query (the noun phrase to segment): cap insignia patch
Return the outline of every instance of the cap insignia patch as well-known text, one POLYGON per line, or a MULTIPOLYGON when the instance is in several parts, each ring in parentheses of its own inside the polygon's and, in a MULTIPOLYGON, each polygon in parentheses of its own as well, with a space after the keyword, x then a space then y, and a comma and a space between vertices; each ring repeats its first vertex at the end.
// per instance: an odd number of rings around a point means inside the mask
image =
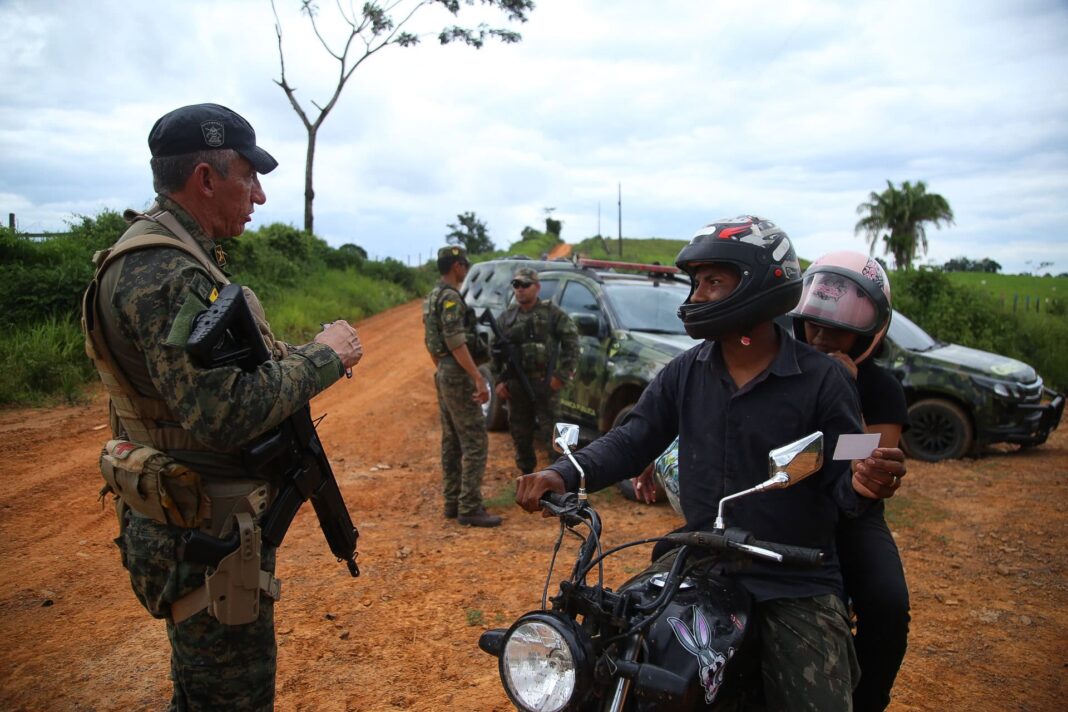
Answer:
POLYGON ((213 148, 221 147, 225 141, 225 131, 222 122, 212 120, 203 122, 201 126, 206 145, 213 148))

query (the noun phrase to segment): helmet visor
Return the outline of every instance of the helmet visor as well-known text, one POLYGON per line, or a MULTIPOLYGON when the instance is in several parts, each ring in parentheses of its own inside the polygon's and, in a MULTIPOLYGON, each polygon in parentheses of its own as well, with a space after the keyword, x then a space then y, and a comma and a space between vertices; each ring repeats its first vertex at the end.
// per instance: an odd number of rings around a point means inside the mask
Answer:
POLYGON ((818 272, 805 278, 801 300, 792 315, 808 321, 813 321, 834 328, 839 328, 856 333, 870 333, 877 327, 878 310, 875 304, 862 287, 843 275, 824 272, 818 272))

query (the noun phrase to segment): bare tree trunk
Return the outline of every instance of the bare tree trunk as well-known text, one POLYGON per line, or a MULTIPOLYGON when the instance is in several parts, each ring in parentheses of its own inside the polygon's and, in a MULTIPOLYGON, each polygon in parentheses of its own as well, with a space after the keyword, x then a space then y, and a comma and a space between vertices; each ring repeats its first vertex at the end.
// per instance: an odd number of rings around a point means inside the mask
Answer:
POLYGON ((304 230, 309 234, 314 234, 313 225, 314 221, 313 208, 314 195, 313 182, 313 168, 317 134, 317 126, 314 125, 308 128, 308 135, 305 172, 305 187, 304 196, 305 200, 304 215, 304 230))

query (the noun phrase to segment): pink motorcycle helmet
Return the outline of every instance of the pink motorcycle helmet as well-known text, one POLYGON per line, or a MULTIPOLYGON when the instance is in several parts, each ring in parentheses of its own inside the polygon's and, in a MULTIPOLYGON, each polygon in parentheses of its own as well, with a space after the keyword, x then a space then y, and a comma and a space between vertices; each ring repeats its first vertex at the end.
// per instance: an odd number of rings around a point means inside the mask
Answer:
POLYGON ((882 266, 874 259, 864 254, 848 251, 840 251, 827 254, 812 263, 804 273, 802 294, 799 303, 788 315, 795 319, 796 331, 803 338, 803 325, 798 320, 855 333, 860 336, 849 355, 858 364, 870 356, 879 345, 888 328, 892 313, 891 291, 888 278, 882 266))

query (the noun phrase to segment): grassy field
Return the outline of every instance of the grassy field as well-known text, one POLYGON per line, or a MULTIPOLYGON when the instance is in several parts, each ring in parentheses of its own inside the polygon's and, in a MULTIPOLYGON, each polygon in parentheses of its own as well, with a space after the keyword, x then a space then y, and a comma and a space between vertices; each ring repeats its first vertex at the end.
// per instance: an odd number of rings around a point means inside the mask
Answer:
POLYGON ((1045 312, 1052 300, 1056 299, 1063 303, 1068 299, 1068 277, 1043 277, 1024 275, 1008 275, 971 272, 956 272, 947 274, 954 284, 975 288, 989 293, 1009 311, 1013 309, 1014 297, 1018 313, 1027 309, 1029 297, 1030 311, 1045 312))

